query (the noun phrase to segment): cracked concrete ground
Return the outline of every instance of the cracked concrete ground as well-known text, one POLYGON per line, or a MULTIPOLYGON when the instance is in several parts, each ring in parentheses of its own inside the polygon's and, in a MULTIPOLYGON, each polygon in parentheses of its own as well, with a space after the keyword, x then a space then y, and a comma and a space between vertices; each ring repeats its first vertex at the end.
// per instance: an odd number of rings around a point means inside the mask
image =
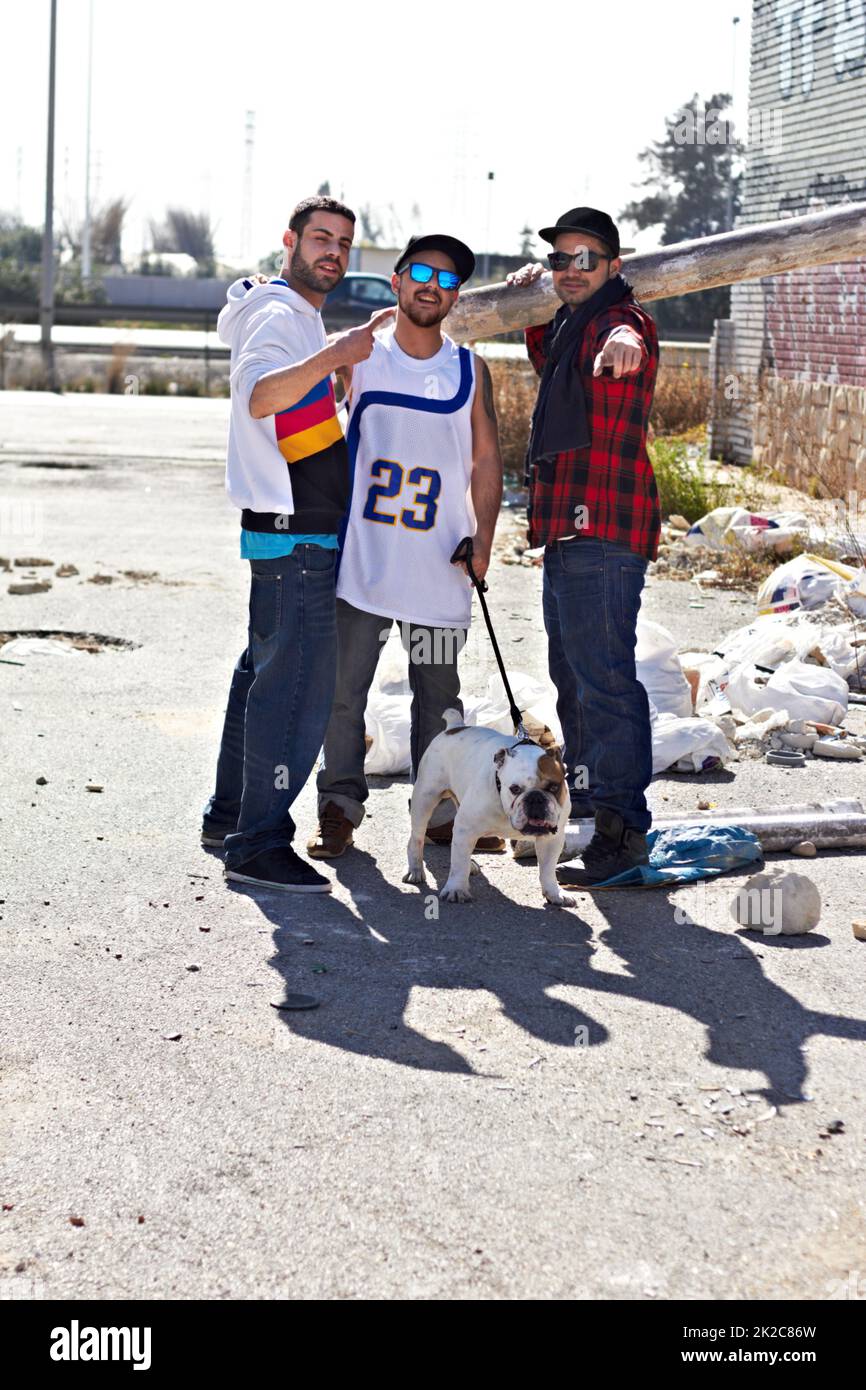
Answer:
MULTIPOLYGON (((0 585, 0 629, 80 631, 124 638, 135 647, 0 665, 3 869, 0 910, 4 963, 0 1292, 50 1298, 827 1298, 866 1274, 866 1225, 862 1192, 866 945, 852 939, 851 918, 865 916, 862 854, 826 852, 804 866, 822 890, 823 921, 807 939, 787 940, 740 932, 727 911, 736 883, 712 884, 702 896, 665 891, 586 894, 567 912, 543 907, 534 865, 485 856, 473 906, 441 906, 401 882, 407 826, 405 780, 376 783, 355 850, 331 866, 333 896, 307 899, 228 888, 218 856, 198 846, 199 813, 210 788, 229 674, 245 638, 247 573, 237 556, 237 516, 222 493, 226 402, 0 394, 0 554, 44 556, 79 569, 44 593, 13 597, 0 585), (317 1012, 281 1015, 271 1006, 287 988, 320 996, 317 1012)), ((865 793, 863 764, 783 770, 745 759, 714 775, 657 777, 651 792, 655 809, 693 811, 701 798, 732 807, 865 793)), ((489 601, 511 667, 544 673, 539 570, 496 562, 489 601)), ((706 645, 753 612, 749 595, 707 592, 703 610, 688 608, 689 586, 653 579, 644 606, 687 646, 706 645)), ((478 618, 462 671, 465 692, 480 693, 495 666, 478 618)), ((314 826, 314 793, 308 786, 297 806, 300 842, 314 826)), ((448 870, 445 850, 427 850, 428 871, 440 885, 448 870)))

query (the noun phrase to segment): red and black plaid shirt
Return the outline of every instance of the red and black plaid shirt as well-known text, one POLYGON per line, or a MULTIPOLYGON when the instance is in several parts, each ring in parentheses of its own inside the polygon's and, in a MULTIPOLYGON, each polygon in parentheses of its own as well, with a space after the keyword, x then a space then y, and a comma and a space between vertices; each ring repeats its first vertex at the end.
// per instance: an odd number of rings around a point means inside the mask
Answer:
MULTIPOLYGON (((636 301, 624 301, 603 310, 587 325, 574 366, 581 374, 591 441, 587 447, 557 454, 552 482, 542 482, 533 468, 529 504, 529 545, 532 549, 573 534, 590 535, 616 542, 650 559, 656 559, 660 529, 660 512, 657 488, 645 444, 659 356, 656 326, 649 314, 636 301), (626 325, 642 342, 642 361, 639 371, 616 379, 608 374, 593 377, 594 360, 613 330, 626 325)), ((545 364, 542 342, 547 325, 526 329, 526 345, 531 362, 540 376, 545 364)))

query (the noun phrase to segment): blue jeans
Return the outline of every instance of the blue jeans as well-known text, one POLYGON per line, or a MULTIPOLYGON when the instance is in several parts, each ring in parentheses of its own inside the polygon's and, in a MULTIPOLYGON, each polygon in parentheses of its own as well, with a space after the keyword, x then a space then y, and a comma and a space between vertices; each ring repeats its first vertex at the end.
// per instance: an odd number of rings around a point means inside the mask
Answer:
MULTIPOLYGON (((394 620, 357 609, 342 599, 337 600, 338 655, 336 688, 331 719, 324 739, 324 763, 317 776, 320 814, 329 800, 336 803, 356 828, 361 823, 369 790, 364 770, 365 752, 365 711, 377 664, 394 620)), ((466 630, 435 628, 401 620, 401 639, 410 656, 408 671, 412 700, 410 730, 410 751, 413 782, 422 756, 431 741, 443 730, 442 712, 451 706, 463 712, 456 658, 466 642, 466 630)), ((453 819, 456 807, 450 798, 434 809, 429 826, 435 827, 453 819)))
POLYGON ((288 811, 308 779, 321 748, 333 698, 336 667, 335 576, 336 551, 304 543, 285 556, 251 561, 248 645, 233 672, 217 767, 215 791, 205 807, 203 829, 213 834, 225 833, 226 867, 235 868, 259 853, 291 844, 296 827, 288 811))
POLYGON ((648 697, 637 678, 635 665, 636 625, 646 570, 646 559, 615 543, 592 537, 580 537, 545 549, 543 577, 543 615, 548 638, 549 673, 557 691, 557 711, 564 734, 564 758, 571 786, 579 769, 585 769, 583 794, 577 789, 574 800, 592 808, 607 807, 619 813, 628 827, 645 833, 652 823, 644 794, 652 775, 652 747, 648 697))

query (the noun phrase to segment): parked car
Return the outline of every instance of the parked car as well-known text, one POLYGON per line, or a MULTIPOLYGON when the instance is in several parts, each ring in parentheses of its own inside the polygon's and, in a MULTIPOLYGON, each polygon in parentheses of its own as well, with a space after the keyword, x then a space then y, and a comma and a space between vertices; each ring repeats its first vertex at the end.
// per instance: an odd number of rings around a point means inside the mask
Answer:
POLYGON ((374 313, 396 303, 396 297, 391 289, 389 279, 383 275, 348 272, 343 279, 327 297, 322 310, 322 319, 327 331, 334 332, 362 324, 374 313))

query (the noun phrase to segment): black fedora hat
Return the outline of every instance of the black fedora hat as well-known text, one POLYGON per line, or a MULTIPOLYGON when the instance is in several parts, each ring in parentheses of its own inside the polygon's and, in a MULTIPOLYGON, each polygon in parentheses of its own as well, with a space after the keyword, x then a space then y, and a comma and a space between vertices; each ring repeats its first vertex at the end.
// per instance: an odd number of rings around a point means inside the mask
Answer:
POLYGON ((630 254, 635 248, 621 248, 617 226, 607 213, 591 207, 578 207, 570 210, 560 216, 555 225, 539 229, 538 236, 553 246, 558 235, 565 232, 580 232, 590 234, 607 244, 615 258, 623 254, 630 254))
POLYGON ((444 234, 427 234, 411 237, 395 263, 394 270, 399 273, 411 257, 425 250, 435 249, 441 251, 450 257, 460 278, 462 284, 466 282, 474 272, 476 263, 474 254, 466 244, 451 236, 444 234))

